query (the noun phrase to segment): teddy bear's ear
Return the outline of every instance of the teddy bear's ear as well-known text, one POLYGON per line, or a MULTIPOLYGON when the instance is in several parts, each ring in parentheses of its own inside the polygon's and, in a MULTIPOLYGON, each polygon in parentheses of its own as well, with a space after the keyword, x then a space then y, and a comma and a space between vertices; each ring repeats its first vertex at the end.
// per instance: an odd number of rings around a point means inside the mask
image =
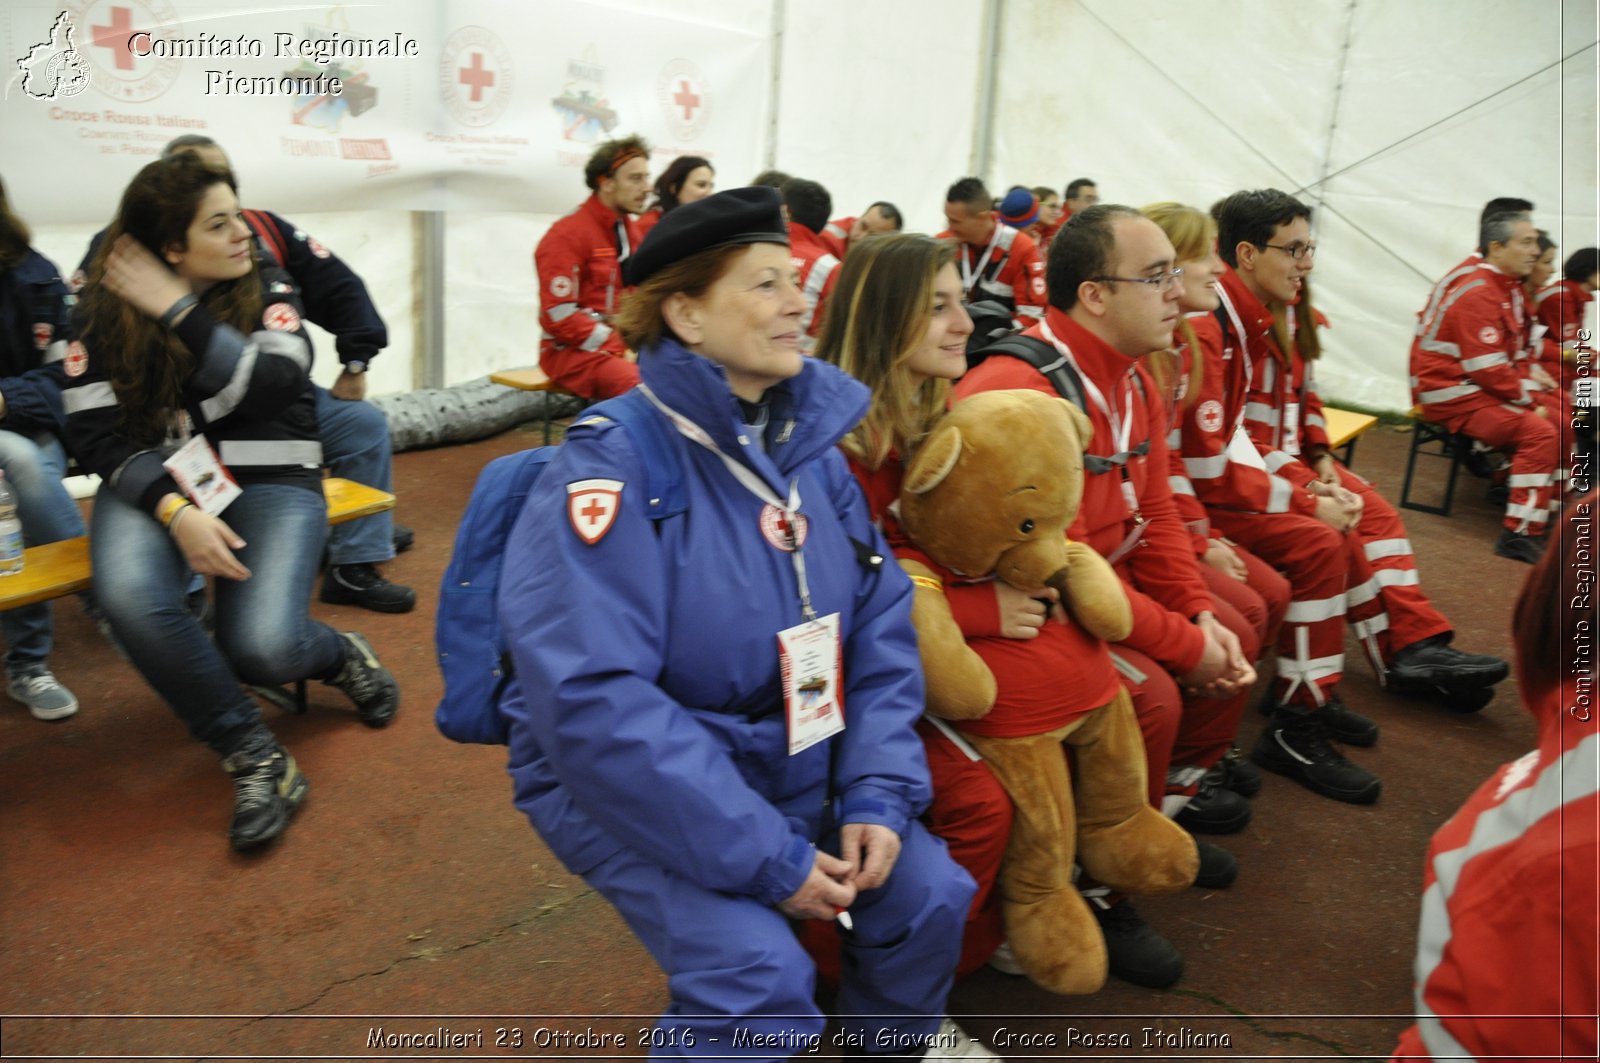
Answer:
POLYGON ((1075 432, 1082 449, 1087 450, 1094 433, 1092 422, 1083 411, 1065 399, 1060 399, 1066 409, 1069 420, 1075 432))
POLYGON ((914 462, 914 467, 903 485, 903 490, 912 494, 922 494, 934 488, 945 479, 955 466, 960 456, 962 445, 960 429, 951 425, 939 429, 925 442, 914 462))

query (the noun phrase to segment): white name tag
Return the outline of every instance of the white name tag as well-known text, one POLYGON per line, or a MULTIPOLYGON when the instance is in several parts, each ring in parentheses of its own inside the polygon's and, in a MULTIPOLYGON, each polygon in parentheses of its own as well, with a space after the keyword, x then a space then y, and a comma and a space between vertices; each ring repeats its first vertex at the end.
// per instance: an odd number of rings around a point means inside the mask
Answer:
POLYGON ((778 633, 780 673, 786 714, 789 755, 793 755, 843 730, 845 726, 843 701, 839 614, 835 613, 796 626, 778 633))
POLYGON ((162 463, 191 501, 209 515, 218 516, 242 491, 227 468, 222 464, 203 434, 194 436, 162 463))

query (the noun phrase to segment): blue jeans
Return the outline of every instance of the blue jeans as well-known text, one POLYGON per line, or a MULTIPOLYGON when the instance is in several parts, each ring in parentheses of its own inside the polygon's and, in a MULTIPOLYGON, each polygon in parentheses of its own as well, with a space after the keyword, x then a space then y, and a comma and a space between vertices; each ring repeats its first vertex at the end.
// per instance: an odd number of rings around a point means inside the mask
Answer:
MULTIPOLYGON (((337 399, 319 385, 316 390, 316 411, 324 459, 333 475, 385 491, 392 491, 392 454, 387 418, 379 408, 367 402, 337 399)), ((392 513, 386 512, 336 525, 328 536, 330 565, 386 562, 394 557, 392 513)))
MULTIPOLYGON (((67 459, 59 439, 46 431, 30 436, 0 429, 0 467, 16 499, 25 546, 34 546, 82 536, 86 531, 77 503, 70 497, 63 483, 67 459)), ((5 669, 8 675, 34 674, 45 669, 53 640, 51 603, 45 602, 0 612, 0 633, 6 641, 5 669)))
POLYGON ((130 660, 197 738, 224 756, 230 732, 261 723, 258 706, 241 684, 277 685, 305 678, 333 676, 344 659, 344 642, 333 629, 308 617, 309 602, 326 534, 326 504, 322 492, 286 484, 249 484, 220 517, 247 544, 235 554, 252 575, 243 582, 215 578, 216 639, 209 639, 185 601, 191 572, 173 539, 153 516, 124 502, 107 486, 100 489, 92 513, 91 548, 96 594, 130 660))

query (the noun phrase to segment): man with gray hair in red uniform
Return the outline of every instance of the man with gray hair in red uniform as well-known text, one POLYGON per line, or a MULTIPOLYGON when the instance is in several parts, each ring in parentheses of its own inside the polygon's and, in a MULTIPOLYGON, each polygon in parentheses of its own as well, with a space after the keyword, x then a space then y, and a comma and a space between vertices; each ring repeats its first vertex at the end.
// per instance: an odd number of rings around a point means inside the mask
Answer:
POLYGON ((585 166, 585 180, 592 193, 573 213, 554 223, 535 249, 534 264, 540 287, 541 367, 554 383, 588 399, 601 399, 621 394, 637 384, 640 376, 611 320, 624 293, 622 266, 639 240, 633 215, 643 211, 649 192, 649 145, 640 137, 632 136, 599 144, 585 166))

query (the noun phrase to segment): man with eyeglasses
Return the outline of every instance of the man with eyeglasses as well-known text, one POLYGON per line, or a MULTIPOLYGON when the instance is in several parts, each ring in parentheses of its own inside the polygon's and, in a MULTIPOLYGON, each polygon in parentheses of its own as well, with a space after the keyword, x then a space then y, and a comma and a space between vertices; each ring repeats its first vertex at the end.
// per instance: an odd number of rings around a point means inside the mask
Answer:
POLYGON ((1394 507, 1332 457, 1309 365, 1295 354, 1293 310, 1315 261, 1308 206, 1278 189, 1239 192, 1214 205, 1219 253, 1229 268, 1220 282, 1219 332, 1199 331, 1211 393, 1195 403, 1180 432, 1186 469, 1216 528, 1283 571, 1291 584, 1291 602, 1281 631, 1270 721, 1255 748, 1252 759, 1322 795, 1353 803, 1373 803, 1382 789, 1376 776, 1345 758, 1328 739, 1369 747, 1379 736, 1376 723, 1345 706, 1338 692, 1343 670, 1343 625, 1348 619, 1389 691, 1442 702, 1457 711, 1476 711, 1492 699, 1492 687, 1509 673, 1504 660, 1461 652, 1449 645, 1454 629, 1422 592, 1410 543, 1394 507))
MULTIPOLYGON (((1068 367, 1076 383, 1076 402, 1094 428, 1086 450, 1083 496, 1069 538, 1087 543, 1108 559, 1122 579, 1134 613, 1133 631, 1112 650, 1134 704, 1145 739, 1152 804, 1175 815, 1184 802, 1164 800, 1170 766, 1188 768, 1194 784, 1230 750, 1254 677, 1254 634, 1247 621, 1212 597, 1196 565, 1188 530, 1171 497, 1161 392, 1140 361, 1148 354, 1170 347, 1183 291, 1172 244, 1158 226, 1125 205, 1099 205, 1081 210, 1056 233, 1046 270, 1049 303, 1042 321, 1023 333, 1033 351, 1004 340, 955 387, 956 400, 987 390, 1027 388, 1065 396, 1073 384, 1058 388, 1049 375, 1068 367), (1241 630, 1252 644, 1241 647, 1241 630)), ((1111 973, 1142 986, 1161 987, 1178 980, 1182 957, 1120 897, 1079 882, 1105 933, 1111 973)), ((1221 846, 1196 843, 1200 853, 1199 887, 1227 886, 1237 872, 1237 861, 1221 846)), ((1248 822, 1250 807, 1237 793, 1220 791, 1239 830, 1248 822)))

